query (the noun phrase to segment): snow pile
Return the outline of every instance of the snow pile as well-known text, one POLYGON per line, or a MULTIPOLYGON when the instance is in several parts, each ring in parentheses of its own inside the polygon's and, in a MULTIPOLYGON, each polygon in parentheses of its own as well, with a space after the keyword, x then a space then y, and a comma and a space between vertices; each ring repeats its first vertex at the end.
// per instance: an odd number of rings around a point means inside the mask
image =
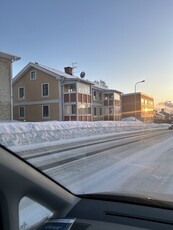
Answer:
POLYGON ((122 121, 137 121, 142 123, 142 122, 134 117, 125 117, 127 118, 123 118, 122 121))
POLYGON ((86 122, 79 122, 75 121, 69 122, 70 121, 65 122, 55 121, 48 122, 19 122, 13 123, 9 122, 5 123, 0 123, 0 143, 8 147, 17 146, 29 145, 41 143, 48 143, 56 141, 60 141, 64 140, 71 139, 101 135, 114 134, 122 132, 148 129, 155 128, 165 128, 165 126, 156 124, 145 124, 139 121, 108 121, 86 122))

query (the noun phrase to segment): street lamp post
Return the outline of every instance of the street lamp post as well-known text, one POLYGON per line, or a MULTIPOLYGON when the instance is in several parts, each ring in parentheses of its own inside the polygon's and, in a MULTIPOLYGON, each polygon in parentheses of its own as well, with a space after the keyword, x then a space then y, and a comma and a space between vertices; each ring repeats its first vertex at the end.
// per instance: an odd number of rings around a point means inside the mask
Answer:
POLYGON ((145 82, 145 80, 142 80, 135 83, 135 122, 136 120, 136 88, 137 84, 145 82))

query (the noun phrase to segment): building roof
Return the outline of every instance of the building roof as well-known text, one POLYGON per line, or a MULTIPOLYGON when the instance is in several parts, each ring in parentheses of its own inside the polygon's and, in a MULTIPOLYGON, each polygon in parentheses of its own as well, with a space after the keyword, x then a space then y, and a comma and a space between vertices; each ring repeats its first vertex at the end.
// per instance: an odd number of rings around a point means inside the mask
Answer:
POLYGON ((122 92, 114 89, 112 89, 107 88, 103 91, 107 92, 106 91, 110 92, 114 92, 117 93, 122 94, 122 92))
POLYGON ((94 86, 93 84, 93 88, 98 89, 102 91, 107 91, 112 92, 121 93, 122 95, 122 92, 114 89, 109 89, 109 88, 98 84, 94 82, 93 81, 94 86))
POLYGON ((58 79, 64 79, 69 81, 74 80, 74 81, 78 81, 88 84, 92 85, 94 83, 87 80, 71 75, 64 72, 62 72, 53 68, 45 66, 46 65, 42 65, 36 62, 35 63, 29 62, 13 79, 13 84, 20 79, 23 75, 24 74, 31 68, 33 67, 34 68, 42 71, 58 79))
POLYGON ((125 96, 132 96, 136 94, 142 94, 140 95, 145 96, 153 99, 153 97, 142 92, 138 92, 134 93, 122 94, 123 98, 125 96))
POLYGON ((165 117, 165 115, 161 113, 156 111, 156 116, 165 117))
POLYGON ((165 116, 172 116, 170 114, 166 112, 162 109, 163 110, 159 111, 159 113, 165 116))
POLYGON ((13 79, 13 84, 19 80, 29 69, 33 67, 34 68, 42 71, 58 79, 60 79, 64 80, 64 85, 66 82, 73 81, 79 81, 84 83, 87 84, 91 85, 95 88, 97 88, 104 91, 114 92, 119 93, 123 93, 121 92, 113 89, 109 89, 103 86, 97 84, 86 79, 81 78, 76 76, 71 75, 66 73, 44 65, 40 64, 36 62, 35 63, 29 62, 13 79))
POLYGON ((20 57, 13 55, 5 53, 0 51, 0 57, 6 59, 13 61, 16 61, 22 59, 20 57))
POLYGON ((108 89, 108 88, 95 83, 94 81, 93 84, 93 88, 99 89, 103 91, 103 90, 108 89))

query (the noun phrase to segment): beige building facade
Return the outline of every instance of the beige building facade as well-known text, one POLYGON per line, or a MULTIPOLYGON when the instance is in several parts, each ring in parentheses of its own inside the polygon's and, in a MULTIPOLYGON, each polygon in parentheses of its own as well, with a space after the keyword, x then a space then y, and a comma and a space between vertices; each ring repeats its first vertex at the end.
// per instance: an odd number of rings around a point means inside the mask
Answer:
POLYGON ((0 52, 0 120, 13 120, 13 106, 12 101, 13 103, 12 96, 12 63, 20 59, 21 58, 10 54, 0 52))
POLYGON ((85 121, 91 121, 91 83, 79 78, 73 76, 67 73, 65 73, 40 65, 37 63, 30 63, 13 79, 14 111, 14 117, 16 120, 27 121, 46 121, 50 120, 69 121, 74 121, 78 120, 85 121))
MULTIPOLYGON (((65 67, 65 73, 36 63, 29 63, 13 80, 13 88, 14 102, 13 106, 14 116, 15 120, 28 121, 47 121, 51 120, 68 121, 86 121, 109 120, 120 120, 120 116, 119 112, 122 108, 119 108, 117 117, 115 113, 117 113, 115 99, 112 103, 113 110, 110 119, 107 113, 104 117, 104 94, 109 92, 109 93, 121 95, 120 91, 110 91, 106 88, 102 87, 82 78, 73 76, 71 67, 65 67)), ((119 95, 118 100, 122 99, 119 95)), ((119 106, 121 105, 119 100, 119 106)))

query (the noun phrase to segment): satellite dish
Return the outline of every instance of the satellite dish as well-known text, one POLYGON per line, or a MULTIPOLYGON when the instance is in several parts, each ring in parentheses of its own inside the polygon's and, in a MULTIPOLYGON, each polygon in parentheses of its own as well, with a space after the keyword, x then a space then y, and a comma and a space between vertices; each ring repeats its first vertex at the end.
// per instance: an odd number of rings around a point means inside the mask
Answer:
POLYGON ((80 75, 81 78, 84 78, 85 76, 85 72, 81 72, 80 75))

